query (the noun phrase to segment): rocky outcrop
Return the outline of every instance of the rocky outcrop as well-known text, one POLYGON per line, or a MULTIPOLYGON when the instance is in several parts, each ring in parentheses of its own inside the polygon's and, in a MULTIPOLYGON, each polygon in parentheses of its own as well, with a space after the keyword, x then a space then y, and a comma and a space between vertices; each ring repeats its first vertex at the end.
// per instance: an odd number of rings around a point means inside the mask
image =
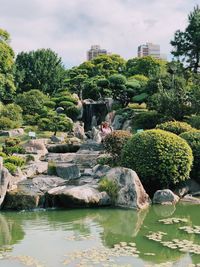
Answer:
POLYGON ((111 204, 110 198, 109 197, 106 192, 100 192, 97 190, 87 185, 84 185, 80 186, 63 186, 52 189, 48 191, 48 201, 49 205, 51 205, 55 207, 63 207, 67 208, 74 207, 86 207, 107 206, 111 204))
POLYGON ((124 118, 122 115, 115 115, 114 120, 112 124, 112 128, 115 130, 119 130, 122 129, 123 124, 125 119, 124 118))
POLYGON ((175 204, 179 201, 179 197, 172 192, 172 191, 168 189, 163 189, 165 190, 157 190, 154 195, 153 198, 153 203, 155 204, 159 204, 166 205, 171 204, 169 205, 175 204))
POLYGON ((24 170, 23 169, 23 173, 27 176, 25 177, 30 178, 36 175, 40 174, 47 173, 48 167, 48 162, 38 161, 35 162, 30 164, 26 166, 24 170))
POLYGON ((0 136, 13 137, 17 136, 21 136, 24 135, 24 129, 20 128, 16 129, 15 129, 7 131, 0 131, 0 136))
POLYGON ((81 140, 86 140, 87 138, 85 134, 84 127, 84 123, 79 122, 75 122, 73 128, 74 136, 80 139, 81 140))
POLYGON ((7 190, 9 186, 9 184, 11 181, 11 177, 12 177, 10 173, 9 174, 8 170, 3 167, 3 159, 4 158, 0 157, 0 208, 4 200, 7 190))
POLYGON ((194 196, 187 194, 189 195, 185 195, 182 199, 181 197, 181 201, 182 203, 195 204, 200 204, 200 199, 196 197, 192 197, 194 196))
POLYGON ((141 209, 148 207, 150 203, 150 200, 148 195, 145 191, 136 172, 130 169, 121 167, 116 167, 118 168, 113 168, 107 172, 104 176, 109 180, 113 181, 117 184, 118 188, 118 195, 116 200, 114 204, 116 206, 128 208, 141 209))
POLYGON ((39 154, 41 156, 45 156, 48 152, 47 148, 46 147, 47 142, 48 144, 48 139, 37 139, 35 140, 31 140, 27 142, 24 146, 26 153, 35 154, 39 154))
POLYGON ((189 179, 177 185, 175 189, 174 188, 174 193, 180 197, 183 197, 188 194, 192 195, 196 195, 199 191, 200 193, 200 186, 196 181, 192 179, 189 179))
POLYGON ((79 178, 81 175, 80 176, 80 171, 77 165, 63 162, 63 163, 61 162, 57 163, 56 164, 55 169, 56 167, 56 172, 57 176, 58 176, 66 180, 75 179, 79 178))

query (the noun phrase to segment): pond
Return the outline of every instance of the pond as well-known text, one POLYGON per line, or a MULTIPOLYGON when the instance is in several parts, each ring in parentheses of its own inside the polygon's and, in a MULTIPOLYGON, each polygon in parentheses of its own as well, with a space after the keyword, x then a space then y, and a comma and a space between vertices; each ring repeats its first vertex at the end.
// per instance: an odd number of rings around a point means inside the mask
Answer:
POLYGON ((79 267, 101 266, 105 267, 124 266, 149 267, 153 266, 166 267, 170 266, 179 267, 186 267, 200 266, 200 232, 200 214, 198 205, 179 205, 175 206, 163 206, 155 205, 145 210, 138 212, 133 210, 111 209, 94 209, 60 210, 41 210, 29 212, 0 212, 0 266, 5 267, 19 267, 23 266, 46 267, 59 267, 64 266, 79 267))

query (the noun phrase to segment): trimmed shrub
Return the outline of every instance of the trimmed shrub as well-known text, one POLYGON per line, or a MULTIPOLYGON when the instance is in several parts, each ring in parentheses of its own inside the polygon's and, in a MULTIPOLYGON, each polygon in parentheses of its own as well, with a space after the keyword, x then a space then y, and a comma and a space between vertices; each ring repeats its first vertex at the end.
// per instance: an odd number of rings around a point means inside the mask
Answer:
POLYGON ((148 112, 143 112, 138 114, 132 119, 132 123, 133 129, 151 129, 155 128, 157 124, 163 122, 163 120, 165 120, 161 114, 159 114, 155 111, 146 111, 148 112))
POLYGON ((187 132, 180 134, 180 137, 184 139, 185 139, 192 149, 193 154, 194 158, 193 166, 192 169, 191 174, 191 178, 195 179, 198 182, 200 182, 200 131, 195 131, 197 132, 187 132))
POLYGON ((157 129, 165 130, 166 131, 171 132, 178 135, 184 132, 195 130, 195 129, 191 127, 192 126, 185 122, 175 121, 171 121, 163 123, 157 125, 156 128, 157 129))
POLYGON ((4 159, 5 164, 6 163, 12 163, 13 165, 21 167, 25 164, 26 160, 23 158, 16 156, 11 156, 4 159))
POLYGON ((193 159, 192 151, 190 147, 185 140, 174 134, 166 131, 153 129, 154 130, 149 130, 139 133, 135 134, 127 143, 124 147, 122 153, 122 166, 130 168, 137 172, 147 192, 150 194, 154 193, 157 189, 169 188, 180 182, 185 180, 189 178, 189 174, 191 170, 193 159))
POLYGON ((138 104, 140 103, 129 103, 128 106, 129 108, 134 109, 146 109, 147 107, 146 103, 138 104))
POLYGON ((23 116, 24 124, 27 125, 37 125, 38 121, 40 117, 37 113, 36 115, 25 115, 23 116))
POLYGON ((75 106, 74 103, 67 101, 63 101, 59 103, 59 106, 64 107, 62 108, 66 109, 70 107, 75 106))
POLYGON ((4 167, 8 169, 8 170, 13 176, 15 174, 17 170, 17 166, 14 165, 14 164, 7 162, 5 164, 4 162, 4 167))
POLYGON ((63 95, 65 96, 60 96, 58 97, 59 101, 56 102, 59 103, 63 101, 71 102, 72 103, 76 105, 77 103, 78 105, 78 99, 74 97, 71 95, 63 95))
POLYGON ((133 135, 127 131, 120 130, 116 130, 111 133, 107 135, 103 141, 103 143, 105 150, 109 153, 115 158, 119 158, 121 154, 121 152, 124 146, 131 137, 133 135))
POLYGON ((116 182, 111 180, 107 180, 109 179, 107 177, 103 177, 100 181, 98 187, 99 191, 103 192, 103 191, 107 192, 107 193, 110 197, 112 202, 116 202, 114 201, 116 200, 118 196, 119 188, 116 182))
POLYGON ((65 114, 70 118, 73 120, 76 120, 77 118, 80 114, 80 110, 76 105, 75 107, 74 105, 70 107, 65 110, 65 114))
POLYGON ((53 101, 48 100, 50 101, 46 101, 44 102, 44 106, 45 106, 49 108, 54 109, 56 105, 57 104, 53 101))

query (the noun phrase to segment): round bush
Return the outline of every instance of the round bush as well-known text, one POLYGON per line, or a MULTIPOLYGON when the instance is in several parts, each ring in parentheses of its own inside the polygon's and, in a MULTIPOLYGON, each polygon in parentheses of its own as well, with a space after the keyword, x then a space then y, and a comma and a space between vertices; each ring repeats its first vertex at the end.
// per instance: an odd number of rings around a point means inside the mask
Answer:
POLYGON ((61 101, 59 104, 59 106, 64 107, 62 108, 66 109, 70 107, 75 106, 74 103, 67 101, 61 101))
POLYGON ((189 178, 189 173, 190 173, 193 160, 192 150, 185 140, 176 135, 172 133, 161 130, 154 129, 135 134, 127 143, 124 147, 122 153, 122 165, 126 167, 130 168, 137 172, 147 192, 151 194, 155 192, 156 190, 164 188, 169 188, 181 181, 183 181, 189 178))
POLYGON ((116 130, 111 133, 107 135, 103 141, 103 143, 105 150, 113 156, 113 157, 118 158, 121 154, 121 152, 124 146, 131 137, 133 135, 127 131, 120 130, 116 130))
POLYGON ((73 120, 76 120, 80 114, 81 111, 80 110, 78 107, 73 105, 74 106, 69 107, 65 110, 65 114, 70 118, 73 120))
POLYGON ((195 129, 191 127, 192 126, 187 123, 178 121, 171 121, 163 123, 157 125, 156 128, 157 129, 165 130, 166 131, 171 132, 178 135, 184 132, 195 130, 195 129))
POLYGON ((194 160, 192 169, 191 174, 191 178, 195 179, 198 182, 200 182, 200 131, 195 131, 197 132, 186 132, 181 134, 180 137, 184 139, 185 139, 192 149, 193 155, 194 156, 194 160))
POLYGON ((13 121, 6 117, 2 117, 1 119, 0 117, 0 130, 7 130, 15 128, 15 123, 13 121))

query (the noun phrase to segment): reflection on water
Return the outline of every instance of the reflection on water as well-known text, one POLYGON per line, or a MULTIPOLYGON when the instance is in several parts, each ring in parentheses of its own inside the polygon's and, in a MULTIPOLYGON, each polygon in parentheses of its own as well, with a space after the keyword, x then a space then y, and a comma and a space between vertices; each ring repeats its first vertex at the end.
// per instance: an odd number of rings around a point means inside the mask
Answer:
POLYGON ((195 244, 200 245, 199 235, 194 233, 188 233, 180 229, 181 226, 189 226, 200 225, 200 221, 199 206, 186 206, 181 205, 177 206, 152 206, 151 208, 138 212, 131 210, 109 209, 94 209, 70 210, 64 211, 60 210, 25 212, 6 212, 0 213, 0 266, 4 267, 21 266, 51 267, 70 266, 142 266, 160 266, 164 263, 168 266, 185 267, 200 263, 200 256, 192 253, 182 252, 178 250, 165 247, 159 242, 148 240, 147 237, 151 231, 155 233, 159 231, 166 234, 164 236, 164 241, 170 241, 174 239, 183 240, 187 240, 195 244), (188 222, 181 222, 168 225, 158 221, 161 219, 170 217, 179 218, 185 218, 188 222))

